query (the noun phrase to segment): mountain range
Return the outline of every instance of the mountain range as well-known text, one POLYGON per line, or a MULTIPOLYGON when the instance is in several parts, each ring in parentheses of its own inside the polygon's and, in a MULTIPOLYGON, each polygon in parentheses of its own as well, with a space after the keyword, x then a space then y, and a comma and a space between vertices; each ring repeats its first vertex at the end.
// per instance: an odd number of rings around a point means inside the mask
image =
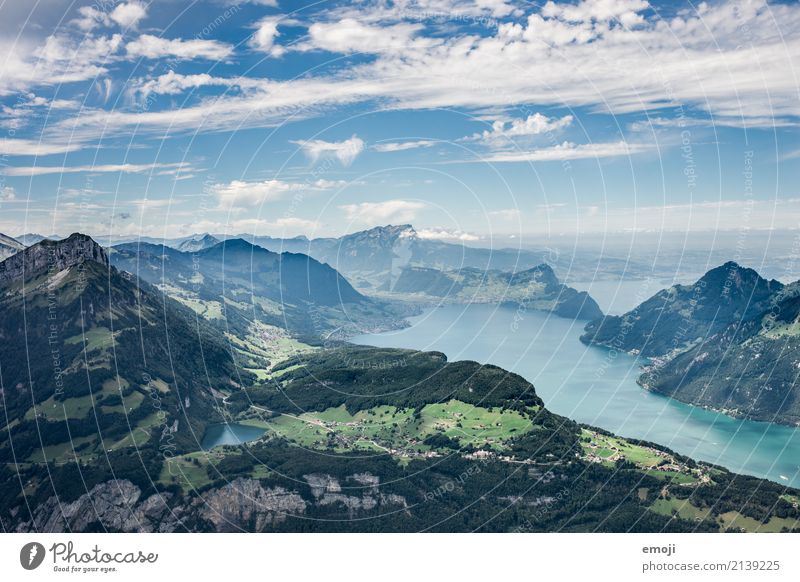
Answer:
MULTIPOLYGON (((313 322, 303 341, 280 321, 303 321, 301 312, 357 307, 382 317, 382 307, 350 286, 335 270, 305 255, 271 252, 241 240, 228 240, 190 254, 158 245, 123 245, 107 251, 84 234, 57 241, 44 240, 0 262, 0 374, 4 411, 0 439, 0 521, 5 532, 139 531, 788 531, 800 528, 800 491, 689 459, 656 444, 626 439, 551 413, 530 382, 499 367, 468 361, 450 362, 442 353, 363 347, 318 340, 331 323, 313 322), (224 422, 262 435, 247 444, 207 446, 204 439, 224 422), (279 298, 287 308, 270 323, 263 321, 279 298)), ((788 303, 775 319, 774 331, 782 330, 794 312, 788 303)), ((537 285, 553 276, 543 271, 527 275, 537 285)))
MULTIPOLYGON (((157 243, 147 238, 112 245, 112 261, 119 261, 122 267, 156 284, 171 284, 171 289, 182 288, 183 299, 196 300, 196 290, 188 290, 185 283, 194 276, 192 287, 198 287, 197 278, 191 271, 189 256, 176 255, 173 251, 198 255, 194 259, 200 264, 204 252, 224 242, 240 240, 249 242, 252 248, 271 250, 275 256, 307 256, 345 276, 348 283, 334 286, 343 290, 342 302, 365 305, 365 300, 353 301, 352 287, 377 299, 371 305, 378 306, 382 300, 410 302, 414 304, 465 303, 483 302, 524 304, 527 308, 551 312, 564 317, 582 319, 594 319, 603 315, 593 298, 558 281, 551 266, 542 262, 540 253, 522 250, 477 248, 422 238, 410 225, 390 225, 335 238, 309 239, 303 236, 285 239, 279 239, 263 236, 219 237, 206 233, 157 243), (132 252, 145 257, 149 263, 144 270, 131 263, 132 252)), ((354 324, 376 329, 367 321, 374 318, 374 309, 364 318, 358 309, 339 321, 352 329, 354 324)), ((296 332, 306 331, 309 324, 301 322, 295 317, 291 323, 296 332)), ((272 294, 254 288, 257 293, 281 304, 273 285, 272 294)), ((321 270, 320 265, 312 264, 310 275, 321 270)), ((253 255, 260 260, 268 260, 262 251, 253 255)), ((25 235, 26 240, 36 240, 37 235, 25 235)), ((221 295, 218 285, 211 295, 221 295)), ((286 273, 287 282, 295 277, 286 273)))
POLYGON ((399 315, 405 312, 382 301, 366 297, 357 291, 335 269, 306 255, 295 253, 275 253, 241 239, 227 239, 212 246, 191 252, 184 252, 161 245, 146 243, 129 243, 112 247, 110 253, 111 263, 155 285, 176 299, 197 310, 199 314, 212 321, 222 321, 244 333, 255 321, 287 329, 293 334, 317 336, 332 334, 343 336, 368 330, 389 329, 401 325, 399 315))

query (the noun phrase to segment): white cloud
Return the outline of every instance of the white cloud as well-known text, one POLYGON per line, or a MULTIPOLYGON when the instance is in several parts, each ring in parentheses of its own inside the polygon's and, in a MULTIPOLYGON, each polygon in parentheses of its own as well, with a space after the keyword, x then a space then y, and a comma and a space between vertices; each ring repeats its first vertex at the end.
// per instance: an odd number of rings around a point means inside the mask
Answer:
POLYGON ((167 39, 145 34, 126 44, 126 51, 128 55, 135 58, 140 57, 151 59, 170 57, 187 60, 198 58, 213 60, 223 60, 229 57, 233 52, 233 46, 214 40, 198 39, 185 40, 181 39, 167 39))
POLYGON ((555 3, 549 0, 542 9, 542 15, 555 18, 574 23, 578 23, 594 21, 605 22, 617 20, 627 27, 643 24, 644 20, 639 13, 649 7, 649 3, 645 0, 582 0, 576 4, 555 3))
POLYGON ((424 203, 418 201, 400 200, 391 200, 382 202, 366 202, 340 206, 349 220, 369 225, 382 224, 390 222, 410 222, 414 220, 419 212, 428 206, 424 203))
POLYGON ((16 200, 16 192, 14 188, 10 186, 4 186, 0 188, 0 202, 11 202, 16 200))
POLYGON ((6 167, 2 169, 2 173, 9 176, 35 176, 53 174, 62 174, 87 172, 92 173, 145 173, 160 170, 159 175, 174 175, 186 168, 187 164, 180 162, 178 163, 123 164, 88 165, 76 166, 42 166, 20 167, 6 167))
POLYGON ((73 38, 60 34, 48 36, 43 42, 32 43, 23 39, 16 42, 0 38, 0 53, 3 57, 0 79, 0 96, 13 91, 26 91, 32 87, 44 85, 56 86, 61 84, 72 83, 93 79, 107 72, 107 62, 115 59, 122 42, 122 36, 118 34, 107 37, 95 37, 73 38))
POLYGON ((339 142, 328 142, 323 140, 291 141, 300 146, 312 162, 316 162, 320 157, 332 156, 336 158, 345 166, 350 165, 364 149, 364 142, 354 134, 350 139, 339 142))
POLYGON ((503 209, 501 210, 488 212, 488 216, 492 219, 496 219, 501 221, 510 222, 516 222, 520 221, 521 213, 519 209, 503 209))
POLYGON ((221 207, 230 207, 253 206, 268 201, 277 199, 289 192, 303 190, 303 184, 286 182, 279 180, 268 180, 260 182, 251 182, 235 180, 229 183, 214 185, 213 190, 218 198, 221 207))
POLYGON ((646 152, 651 150, 652 146, 644 144, 629 144, 623 141, 607 143, 576 144, 566 141, 561 144, 548 148, 529 151, 513 151, 492 153, 482 158, 481 161, 488 162, 526 162, 549 161, 562 161, 582 159, 595 159, 622 156, 628 156, 646 152))
POLYGON ((135 27, 147 15, 147 11, 146 7, 138 2, 119 3, 110 14, 109 18, 123 28, 128 28, 135 27))
POLYGON ((249 45, 257 50, 271 55, 276 57, 282 55, 285 51, 284 47, 275 44, 276 38, 280 36, 278 29, 279 19, 275 17, 266 17, 258 22, 256 31, 250 39, 249 45))
POLYGON ((442 42, 437 40, 423 38, 417 39, 413 38, 422 28, 422 24, 367 25, 353 18, 346 18, 336 22, 316 22, 308 28, 309 38, 307 42, 295 45, 295 50, 322 50, 338 53, 401 53, 407 50, 411 46, 417 47, 430 46, 442 42))
POLYGON ((96 28, 101 25, 108 25, 108 17, 106 13, 92 6, 83 6, 77 9, 81 17, 70 22, 76 25, 81 29, 88 32, 96 28))
POLYGON ((217 184, 213 186, 212 190, 218 199, 220 208, 230 209, 250 207, 281 198, 291 192, 318 191, 340 187, 347 183, 343 181, 335 181, 320 179, 310 183, 288 182, 274 179, 257 182, 252 182, 236 180, 223 184, 217 184))
POLYGON ((437 143, 435 140, 417 140, 415 141, 393 142, 380 143, 373 146, 373 150, 380 152, 392 152, 431 147, 437 143))
POLYGON ((143 99, 152 94, 161 95, 177 95, 191 89, 196 89, 213 86, 226 87, 233 90, 250 91, 262 90, 269 87, 269 82, 264 80, 245 77, 228 78, 212 76, 206 73, 184 75, 171 70, 155 78, 141 79, 131 84, 130 93, 140 95, 143 99))
POLYGON ((47 115, 59 110, 76 109, 80 108, 81 104, 77 100, 57 99, 49 99, 30 93, 25 101, 21 101, 21 96, 14 105, 0 105, 0 127, 9 129, 18 130, 26 126, 33 120, 42 117, 42 110, 47 109, 47 115))
POLYGON ((132 28, 137 26, 140 21, 146 17, 147 13, 147 8, 142 3, 135 2, 123 2, 118 4, 110 13, 93 6, 82 6, 77 10, 81 17, 71 22, 76 25, 83 31, 90 31, 100 26, 109 27, 115 23, 123 28, 132 28))
MULTIPOLYGON (((244 95, 228 95, 172 110, 134 113, 123 111, 89 113, 63 125, 91 136, 136 127, 138 132, 235 129, 274 125, 313 114, 333 106, 364 102, 378 103, 382 109, 465 108, 475 110, 502 110, 519 104, 579 108, 614 114, 663 109, 658 115, 669 116, 669 108, 681 105, 692 114, 702 109, 714 115, 714 123, 768 127, 777 121, 800 118, 796 79, 791 75, 800 52, 800 5, 789 3, 768 4, 763 0, 701 4, 698 12, 682 11, 667 19, 652 10, 639 10, 639 2, 614 3, 599 1, 554 6, 505 20, 482 36, 468 28, 437 36, 426 35, 428 28, 414 31, 409 42, 396 45, 377 38, 374 47, 357 47, 376 30, 397 25, 397 19, 382 27, 373 19, 385 14, 412 21, 412 27, 428 21, 421 10, 450 9, 456 2, 401 3, 387 12, 383 3, 365 2, 357 8, 366 15, 358 21, 354 12, 330 22, 322 15, 318 45, 348 51, 364 48, 373 52, 376 58, 324 69, 303 78, 265 82, 263 89, 244 95), (363 33, 342 40, 340 24, 349 17, 363 33)), ((22 52, 7 58, 0 92, 14 81, 37 84, 51 76, 34 70, 22 52)), ((72 78, 90 74, 87 68, 72 78)))
POLYGON ((516 138, 522 138, 555 132, 568 127, 573 122, 573 117, 569 115, 558 118, 551 118, 537 112, 524 119, 498 120, 492 124, 492 129, 477 133, 466 139, 470 141, 481 141, 493 146, 504 144, 516 138))
POLYGON ((263 234, 273 234, 283 236, 293 236, 299 234, 310 234, 319 228, 320 224, 316 221, 295 217, 282 217, 274 220, 259 218, 239 218, 227 221, 219 221, 207 220, 190 223, 182 226, 180 230, 184 233, 211 232, 216 234, 237 235, 244 233, 263 234))
POLYGON ((41 141, 25 139, 4 138, 0 140, 0 155, 11 156, 45 156, 45 155, 66 153, 80 150, 83 146, 78 143, 62 143, 41 141))
POLYGON ((395 0, 390 4, 385 2, 361 3, 345 3, 331 11, 331 17, 336 19, 353 18, 370 23, 390 21, 409 20, 415 22, 426 22, 431 24, 446 23, 460 20, 475 25, 496 26, 496 18, 522 14, 522 10, 514 6, 514 0, 395 0))
POLYGON ((271 7, 278 7, 278 0, 226 0, 226 4, 235 6, 240 4, 247 3, 271 7))
POLYGON ((471 242, 479 241, 481 236, 457 229, 435 228, 431 228, 429 229, 418 229, 416 232, 418 238, 426 240, 441 240, 448 241, 471 242))
POLYGON ((287 230, 292 230, 299 231, 302 233, 307 233, 318 228, 319 224, 317 221, 309 220, 296 217, 283 217, 274 221, 274 226, 287 230))

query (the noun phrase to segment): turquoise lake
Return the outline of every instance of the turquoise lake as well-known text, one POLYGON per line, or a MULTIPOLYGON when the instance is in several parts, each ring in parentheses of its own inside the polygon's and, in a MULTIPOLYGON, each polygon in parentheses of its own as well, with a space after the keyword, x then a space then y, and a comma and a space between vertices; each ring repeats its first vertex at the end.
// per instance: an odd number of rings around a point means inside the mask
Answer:
POLYGON ((492 305, 476 304, 439 307, 409 319, 411 326, 403 330, 353 337, 353 343, 383 347, 395 347, 442 351, 451 360, 470 360, 498 365, 521 375, 532 383, 551 411, 622 435, 655 442, 694 458, 723 466, 733 471, 762 477, 787 485, 800 486, 800 430, 789 426, 735 419, 716 412, 694 407, 644 390, 636 384, 640 361, 623 353, 616 356, 601 348, 584 346, 579 340, 584 323, 561 318, 545 313, 492 305))
POLYGON ((201 448, 205 450, 209 450, 217 446, 226 445, 237 445, 246 442, 255 440, 259 438, 265 433, 265 429, 234 423, 228 424, 218 424, 209 426, 204 433, 201 444, 201 448))

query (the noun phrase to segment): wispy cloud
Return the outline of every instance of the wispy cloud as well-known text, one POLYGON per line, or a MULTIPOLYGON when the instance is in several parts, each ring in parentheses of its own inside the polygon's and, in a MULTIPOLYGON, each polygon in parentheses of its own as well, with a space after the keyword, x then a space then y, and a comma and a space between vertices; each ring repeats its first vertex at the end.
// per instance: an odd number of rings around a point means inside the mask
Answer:
POLYGON ((4 186, 0 188, 0 202, 12 202, 16 200, 16 192, 14 188, 10 186, 4 186))
POLYGON ((366 202, 355 204, 343 205, 339 207, 349 220, 368 225, 382 224, 389 222, 411 222, 416 218, 419 212, 427 207, 426 203, 418 201, 402 200, 398 199, 381 202, 366 202))
POLYGON ((422 24, 405 23, 373 25, 365 23, 354 18, 345 18, 332 22, 315 22, 308 29, 309 38, 306 42, 295 45, 293 50, 322 50, 337 53, 401 54, 411 47, 420 48, 441 44, 442 40, 416 36, 423 28, 422 24))
POLYGON ((94 5, 90 6, 83 6, 78 9, 80 17, 70 22, 78 26, 81 30, 89 31, 102 26, 108 27, 116 24, 123 28, 132 28, 137 26, 139 22, 147 16, 147 7, 139 2, 134 1, 130 2, 121 2, 114 7, 110 12, 99 8, 94 5))
POLYGON ((505 209, 494 211, 488 212, 488 216, 493 220, 508 222, 519 221, 521 217, 521 211, 515 208, 513 209, 505 209))
POLYGON ((430 228, 426 229, 417 229, 417 235, 420 239, 429 240, 455 241, 462 242, 475 242, 480 240, 480 236, 476 234, 463 231, 459 229, 435 228, 430 228))
POLYGON ((375 151, 382 152, 394 152, 422 148, 426 148, 434 146, 437 142, 433 140, 417 140, 413 141, 387 142, 376 144, 372 147, 375 151))
POLYGON ((225 60, 233 53, 233 47, 229 45, 215 40, 197 39, 184 40, 180 39, 167 39, 145 34, 128 43, 125 47, 128 56, 136 58, 141 57, 151 59, 156 59, 170 57, 189 60, 198 58, 212 60, 225 60))
POLYGON ((480 161, 496 163, 519 162, 565 161, 583 159, 594 159, 623 156, 628 156, 647 152, 652 150, 653 146, 646 144, 629 144, 623 141, 606 143, 575 144, 566 141, 559 145, 547 148, 528 151, 516 151, 496 152, 480 158, 480 161))
POLYGON ((2 173, 8 176, 27 176, 25 177, 54 174, 89 173, 136 173, 156 172, 160 175, 174 175, 189 167, 185 162, 173 163, 127 164, 112 164, 65 166, 40 166, 18 167, 7 167, 2 169, 2 173))
POLYGON ((55 143, 26 139, 20 139, 4 138, 0 140, 0 155, 11 156, 43 156, 53 154, 61 154, 76 151, 82 149, 82 144, 76 143, 55 143))
POLYGON ((350 165, 364 149, 364 142, 354 134, 350 139, 338 142, 330 142, 322 140, 296 141, 291 142, 300 146, 312 162, 316 162, 320 157, 332 156, 339 160, 345 166, 350 165))
POLYGON ((213 185, 212 190, 217 197, 220 208, 233 209, 251 207, 270 201, 279 199, 293 192, 313 192, 342 187, 346 182, 321 179, 308 183, 298 182, 290 182, 274 179, 256 182, 236 180, 228 183, 213 185))

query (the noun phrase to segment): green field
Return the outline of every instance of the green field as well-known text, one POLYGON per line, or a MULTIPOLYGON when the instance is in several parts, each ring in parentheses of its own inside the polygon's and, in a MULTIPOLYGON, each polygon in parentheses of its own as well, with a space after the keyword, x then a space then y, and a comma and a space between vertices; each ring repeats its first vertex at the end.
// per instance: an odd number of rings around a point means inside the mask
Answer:
POLYGON ((106 439, 101 442, 97 435, 73 438, 71 442, 65 442, 35 450, 26 460, 33 462, 54 462, 59 463, 79 458, 83 461, 89 461, 103 455, 105 453, 132 446, 140 447, 149 440, 154 426, 158 424, 160 420, 158 413, 152 413, 140 421, 122 436, 114 440, 106 439))
POLYGON ((736 531, 743 530, 747 532, 774 533, 780 532, 784 529, 792 529, 800 527, 800 520, 781 518, 775 516, 771 517, 767 523, 763 523, 750 517, 744 516, 734 511, 725 513, 720 516, 722 523, 721 530, 732 530, 736 531))
MULTIPOLYGON (((220 478, 227 478, 213 468, 229 454, 239 455, 235 448, 232 450, 225 447, 219 447, 212 451, 200 451, 186 454, 166 459, 160 475, 158 482, 164 485, 176 484, 186 493, 205 486, 220 478)), ((271 473, 267 467, 257 463, 254 468, 244 475, 257 479, 263 479, 269 477, 271 473)))
POLYGON ((676 485, 691 485, 700 481, 701 475, 698 469, 691 469, 679 462, 671 455, 651 447, 635 444, 621 437, 611 436, 584 428, 581 434, 581 444, 585 459, 610 467, 619 461, 628 461, 651 476, 676 485))
POLYGON ((262 381, 268 380, 286 373, 288 369, 273 373, 272 368, 277 364, 295 356, 311 352, 315 349, 293 338, 283 329, 256 321, 250 327, 248 335, 243 339, 230 334, 225 334, 231 344, 244 362, 242 366, 262 381))
POLYGON ((28 459, 28 461, 37 463, 62 461, 72 457, 76 454, 80 457, 84 456, 83 451, 74 451, 85 443, 91 443, 84 450, 89 453, 93 450, 97 439, 95 435, 88 436, 76 438, 69 442, 61 443, 35 450, 28 459))
POLYGON ((128 382, 124 378, 119 378, 119 384, 114 380, 107 380, 103 385, 100 391, 84 396, 59 400, 52 396, 35 407, 28 410, 25 416, 26 420, 33 420, 38 413, 39 419, 54 422, 58 422, 70 419, 78 419, 85 418, 96 406, 100 406, 100 412, 119 412, 130 411, 139 406, 144 399, 144 395, 135 391, 124 398, 124 403, 108 406, 103 406, 103 399, 112 395, 119 394, 128 387, 128 382))
POLYGON ((73 336, 64 340, 65 344, 84 344, 86 352, 108 348, 115 346, 115 337, 121 333, 121 329, 113 332, 105 327, 97 327, 85 331, 85 333, 73 336))
POLYGON ((208 474, 208 466, 222 458, 223 453, 216 451, 212 452, 200 451, 167 459, 164 464, 158 481, 164 485, 177 484, 186 492, 209 484, 211 480, 208 474))
POLYGON ((519 412, 478 407, 454 400, 447 403, 426 405, 417 415, 413 409, 398 409, 393 406, 380 406, 350 414, 343 406, 297 416, 284 414, 268 420, 250 419, 241 422, 266 429, 272 433, 306 448, 329 449, 341 452, 359 450, 388 452, 402 456, 414 456, 428 453, 432 448, 423 442, 428 436, 440 434, 457 441, 460 446, 487 447, 498 451, 504 449, 509 439, 529 432, 533 427, 530 419, 519 412))
POLYGON ((191 297, 187 297, 172 295, 173 298, 190 308, 198 314, 208 320, 223 319, 222 304, 218 301, 206 301, 191 297))
POLYGON ((585 455, 590 456, 594 455, 609 462, 613 462, 621 458, 635 464, 641 468, 649 469, 657 466, 669 458, 666 454, 651 448, 634 444, 622 438, 608 435, 582 428, 581 443, 585 455))
POLYGON ((701 521, 709 518, 711 513, 709 508, 700 508, 691 503, 689 500, 682 500, 673 497, 669 499, 659 498, 650 506, 650 510, 659 514, 668 516, 673 515, 677 515, 683 519, 691 521, 701 521))

